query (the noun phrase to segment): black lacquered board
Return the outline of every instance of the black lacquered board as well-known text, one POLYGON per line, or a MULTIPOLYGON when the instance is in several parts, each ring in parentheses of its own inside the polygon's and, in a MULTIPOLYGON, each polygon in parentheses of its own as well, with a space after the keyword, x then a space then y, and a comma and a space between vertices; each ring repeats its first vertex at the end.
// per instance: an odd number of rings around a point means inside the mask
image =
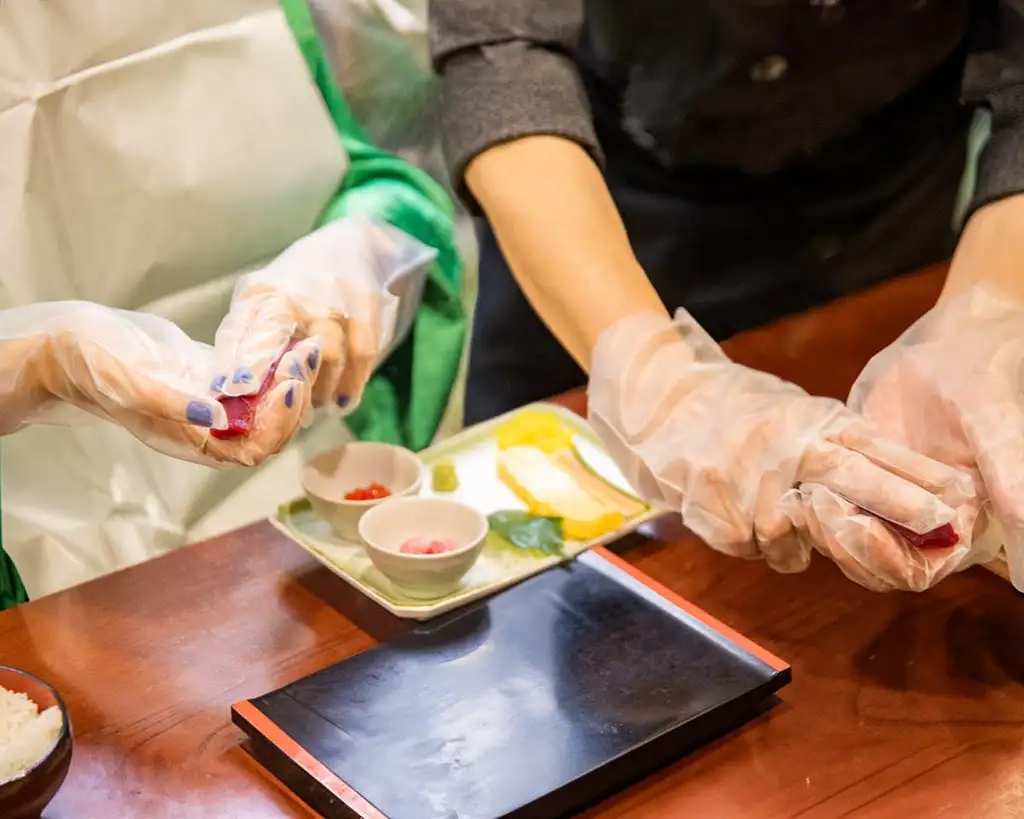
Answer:
POLYGON ((569 563, 264 696, 235 705, 232 718, 250 737, 254 754, 266 768, 327 819, 550 819, 572 813, 749 719, 773 693, 790 681, 790 669, 781 661, 656 584, 605 550, 594 550, 569 563))

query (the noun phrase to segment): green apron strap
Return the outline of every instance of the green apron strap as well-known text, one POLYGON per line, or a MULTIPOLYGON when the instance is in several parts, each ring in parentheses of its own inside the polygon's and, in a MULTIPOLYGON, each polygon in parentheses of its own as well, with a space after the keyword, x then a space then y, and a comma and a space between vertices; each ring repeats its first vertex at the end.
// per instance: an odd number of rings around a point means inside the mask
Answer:
POLYGON ((420 450, 431 443, 446 410, 459 369, 467 327, 467 318, 460 294, 461 266, 454 234, 454 206, 442 187, 425 172, 372 144, 351 111, 334 80, 306 0, 281 0, 282 8, 350 159, 350 166, 341 187, 320 218, 321 225, 353 213, 369 215, 389 223, 438 251, 439 255, 429 271, 420 306, 408 336, 376 371, 365 391, 360 407, 345 419, 355 435, 361 439, 388 442, 420 450))
POLYGON ((17 570, 13 562, 7 553, 0 549, 0 612, 28 601, 28 597, 17 570))
POLYGON ((28 601, 28 596, 16 567, 10 557, 2 548, 2 524, 0 524, 0 612, 28 601))

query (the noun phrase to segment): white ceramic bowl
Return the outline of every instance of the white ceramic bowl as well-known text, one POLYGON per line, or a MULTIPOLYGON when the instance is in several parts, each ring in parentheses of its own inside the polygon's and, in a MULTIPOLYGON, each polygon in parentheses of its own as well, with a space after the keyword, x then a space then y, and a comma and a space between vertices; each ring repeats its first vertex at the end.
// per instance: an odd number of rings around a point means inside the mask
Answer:
POLYGON ((359 521, 367 511, 394 499, 417 494, 422 486, 424 467, 418 457, 409 450, 388 444, 369 442, 352 442, 341 447, 318 454, 302 468, 302 483, 306 494, 315 512, 329 522, 336 535, 349 540, 359 540, 359 521), (360 500, 345 500, 344 495, 356 489, 365 487, 374 482, 380 483, 391 491, 391 495, 382 499, 360 500))
POLYGON ((365 544, 367 552, 377 569, 389 579, 397 591, 415 599, 437 599, 452 592, 480 556, 489 527, 486 517, 474 508, 449 499, 421 497, 417 498, 401 498, 369 510, 359 522, 359 533, 365 544), (428 555, 406 554, 399 551, 402 544, 411 538, 449 539, 454 542, 456 549, 444 553, 428 555))

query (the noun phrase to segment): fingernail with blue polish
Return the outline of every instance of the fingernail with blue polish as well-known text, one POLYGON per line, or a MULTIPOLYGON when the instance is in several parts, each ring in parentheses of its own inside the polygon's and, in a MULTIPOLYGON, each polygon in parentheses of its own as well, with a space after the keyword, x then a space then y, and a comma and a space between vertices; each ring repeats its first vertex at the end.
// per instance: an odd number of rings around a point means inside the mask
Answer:
POLYGON ((210 384, 210 389, 215 392, 221 392, 226 384, 227 380, 227 375, 217 375, 210 384))
POLYGON ((341 408, 345 408, 349 404, 350 400, 349 395, 339 395, 336 400, 337 405, 341 408))
POLYGON ((232 378, 232 382, 236 384, 246 384, 252 382, 254 377, 250 368, 246 367, 242 367, 237 370, 232 378))
POLYGON ((190 401, 186 408, 186 418, 191 425, 207 428, 211 427, 213 423, 213 413, 211 407, 199 401, 190 401))
POLYGON ((320 353, 318 350, 314 350, 309 353, 307 359, 307 363, 310 370, 316 370, 319 363, 320 353))
POLYGON ((287 391, 284 398, 285 403, 287 408, 292 408, 294 400, 294 387, 290 387, 287 391))
POLYGON ((291 367, 291 372, 294 378, 300 380, 304 380, 304 374, 303 370, 299 361, 293 361, 291 367))

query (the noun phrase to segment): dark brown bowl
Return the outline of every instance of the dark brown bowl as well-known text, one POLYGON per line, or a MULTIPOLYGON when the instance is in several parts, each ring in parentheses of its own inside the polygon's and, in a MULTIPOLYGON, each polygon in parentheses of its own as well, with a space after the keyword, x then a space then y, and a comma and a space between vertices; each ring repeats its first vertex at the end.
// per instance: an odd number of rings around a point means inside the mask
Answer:
POLYGON ((5 666, 0 666, 0 686, 14 692, 24 693, 42 710, 54 706, 58 707, 62 716, 62 729, 54 745, 47 754, 21 777, 0 785, 0 816, 4 819, 38 819, 61 787, 67 775, 72 758, 73 742, 70 718, 65 704, 55 689, 35 676, 23 671, 5 666))

